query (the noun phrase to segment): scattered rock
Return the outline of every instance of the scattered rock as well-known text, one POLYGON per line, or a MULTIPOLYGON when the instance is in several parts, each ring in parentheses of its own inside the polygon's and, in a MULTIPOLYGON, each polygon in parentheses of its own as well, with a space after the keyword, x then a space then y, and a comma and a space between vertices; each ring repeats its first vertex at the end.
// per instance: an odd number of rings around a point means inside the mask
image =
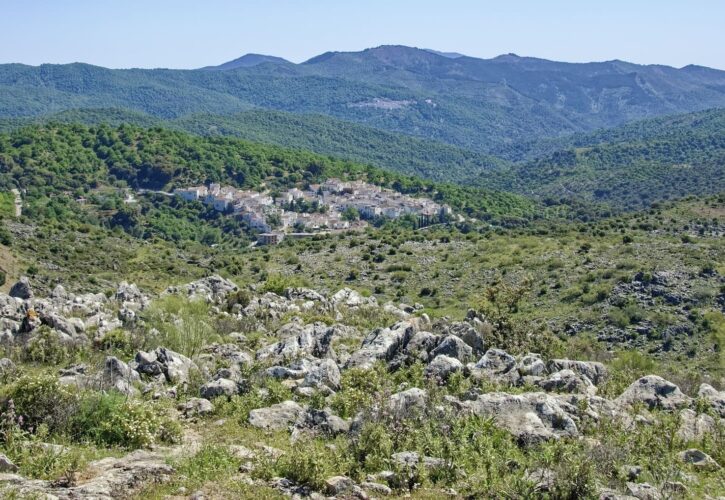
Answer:
POLYGON ((584 375, 580 375, 569 369, 565 369, 554 373, 545 379, 536 382, 537 385, 548 392, 578 393, 594 395, 597 390, 596 386, 584 375))
POLYGON ((32 299, 34 295, 32 289, 29 278, 25 277, 21 277, 19 281, 14 284, 11 288, 9 292, 10 297, 18 298, 24 300, 32 299))
POLYGON ((334 391, 340 389, 341 379, 341 375, 337 363, 331 359, 325 359, 315 362, 309 369, 302 383, 302 387, 310 387, 320 389, 324 387, 334 391))
POLYGON ((240 393, 241 392, 239 384, 232 380, 225 378, 218 378, 218 379, 210 381, 202 385, 200 389, 200 397, 206 400, 210 400, 222 396, 230 397, 240 393))
POLYGON ((412 416, 416 414, 421 414, 425 411, 427 400, 427 391, 417 388, 413 388, 391 395, 388 401, 388 406, 393 415, 399 418, 404 418, 412 416))
POLYGON ((344 495, 348 493, 352 492, 355 485, 354 481, 348 477, 344 476, 333 476, 335 477, 328 478, 325 482, 325 488, 327 493, 334 496, 340 495, 344 495))
POLYGON ((684 409, 680 411, 680 426, 677 432, 678 437, 685 441, 695 441, 704 438, 705 436, 714 434, 717 430, 717 425, 715 421, 710 415, 704 414, 697 414, 694 410, 688 409, 684 409))
POLYGON ((658 489, 651 485, 647 483, 640 483, 626 482, 627 489, 627 493, 632 496, 640 500, 660 500, 662 496, 658 489))
POLYGON ((4 454, 0 454, 0 472, 5 473, 9 472, 12 473, 16 472, 20 469, 9 459, 4 454))
POLYGON ((473 349, 460 338, 453 335, 449 335, 442 340, 440 344, 432 350, 430 354, 431 358, 435 358, 440 355, 448 356, 464 363, 468 361, 473 356, 473 349))
POLYGON ((594 385, 598 385, 605 380, 608 375, 608 372, 606 368, 602 363, 590 361, 580 361, 564 359, 554 359, 549 361, 548 368, 550 372, 554 372, 562 370, 571 370, 579 374, 588 378, 594 385))
POLYGON ((725 418, 725 391, 719 391, 707 384, 701 384, 698 391, 698 397, 704 399, 714 411, 718 413, 721 418, 725 418))
POLYGON ((286 401, 281 403, 273 405, 269 407, 252 410, 249 415, 249 422, 252 426, 264 429, 275 430, 287 429, 292 424, 298 420, 304 411, 303 407, 293 401, 286 401))
POLYGON ((404 349, 408 342, 416 332, 415 324, 410 321, 401 321, 389 328, 379 328, 372 331, 363 342, 361 348, 357 351, 353 353, 346 363, 346 368, 350 368, 354 367, 368 369, 378 360, 390 360, 394 357, 396 353, 404 349))
MULTIPOLYGON (((550 395, 541 392, 516 395, 504 393, 489 393, 479 395, 475 400, 465 401, 460 404, 460 408, 475 415, 493 418, 499 426, 509 431, 523 444, 537 443, 542 441, 564 437, 574 437, 578 435, 578 430, 574 420, 557 399, 550 395)), ((576 410, 571 408, 572 413, 576 410)))
POLYGON ((538 354, 528 354, 523 357, 517 366, 520 376, 527 376, 540 377, 546 375, 546 365, 538 354))
POLYGON ((195 418, 210 414, 214 409, 213 404, 208 399, 196 398, 190 398, 189 400, 178 405, 177 408, 185 418, 195 418))
POLYGON ((463 364, 458 359, 443 355, 439 355, 425 368, 425 375, 430 378, 434 378, 442 382, 448 379, 449 376, 464 369, 463 364))
POLYGON ((679 459, 683 462, 691 465, 696 469, 706 471, 714 471, 720 469, 720 465, 709 455, 697 449, 688 449, 678 454, 679 459))
POLYGON ((684 407, 689 406, 691 402, 690 398, 683 394, 677 386, 656 375, 650 375, 641 378, 629 386, 614 402, 618 405, 624 407, 639 403, 643 404, 651 409, 673 410, 684 407))

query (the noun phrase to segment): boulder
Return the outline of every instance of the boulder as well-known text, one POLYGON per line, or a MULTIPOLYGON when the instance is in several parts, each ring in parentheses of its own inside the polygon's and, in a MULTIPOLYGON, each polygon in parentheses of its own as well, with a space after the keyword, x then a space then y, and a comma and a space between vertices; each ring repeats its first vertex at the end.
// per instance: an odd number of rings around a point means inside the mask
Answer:
POLYGON ((712 457, 698 449, 689 449, 679 453, 678 458, 684 463, 689 464, 697 470, 706 471, 715 471, 720 469, 720 466, 712 457))
POLYGON ((574 437, 578 435, 578 431, 575 420, 569 415, 577 410, 572 407, 566 409, 566 404, 545 393, 538 392, 515 395, 504 393, 489 393, 479 395, 475 400, 460 402, 460 408, 465 412, 494 419, 497 425, 505 429, 515 436, 523 444, 529 444, 562 437, 574 437))
POLYGON ((688 406, 691 404, 690 398, 681 392, 677 386, 656 375, 649 375, 639 379, 630 385, 619 397, 614 400, 615 404, 621 407, 627 407, 639 403, 643 404, 650 409, 674 410, 680 408, 688 406))
POLYGON ((118 302, 122 303, 126 302, 139 304, 144 306, 147 301, 148 303, 148 298, 144 296, 135 284, 130 284, 124 281, 119 284, 116 292, 115 297, 118 302))
POLYGON ((229 343, 223 344, 214 343, 204 347, 200 356, 200 359, 205 359, 217 361, 223 361, 240 368, 251 365, 254 362, 252 356, 245 352, 237 345, 229 343))
POLYGON ((328 436, 333 437, 342 434, 346 434, 350 429, 350 422, 334 414, 328 409, 309 409, 301 415, 296 424, 296 428, 307 429, 319 432, 328 436))
POLYGON ((458 359, 443 355, 438 355, 425 369, 425 375, 430 378, 434 378, 441 382, 447 380, 449 376, 456 372, 464 370, 464 366, 458 359))
POLYGON ((573 370, 565 369, 554 373, 542 380, 536 382, 536 385, 548 392, 554 392, 575 393, 595 395, 597 388, 586 376, 575 373, 573 370))
POLYGON ((138 352, 135 358, 135 364, 136 370, 140 373, 152 376, 158 376, 162 375, 167 383, 176 384, 185 384, 189 382, 190 371, 198 369, 195 363, 185 356, 170 350, 163 347, 160 347, 148 353, 142 351, 138 352))
POLYGON ((341 325, 328 326, 320 322, 309 325, 304 325, 298 322, 294 322, 284 325, 276 333, 281 340, 273 344, 263 347, 256 352, 256 359, 262 361, 269 361, 279 363, 304 357, 314 357, 319 358, 334 357, 334 352, 330 346, 334 337, 344 337, 355 335, 356 331, 352 328, 341 325))
POLYGON ((0 378, 8 376, 12 374, 16 371, 16 367, 12 360, 8 358, 0 358, 0 378))
POLYGON ((481 356, 485 351, 485 341, 483 333, 481 333, 480 329, 468 322, 454 322, 448 327, 448 331, 450 334, 460 338, 472 349, 472 354, 475 356, 481 356))
POLYGON ((346 364, 346 368, 352 368, 354 367, 368 369, 378 360, 391 360, 396 354, 404 349, 417 330, 414 322, 409 320, 399 322, 388 328, 379 328, 372 331, 365 339, 362 344, 360 349, 354 352, 348 360, 346 364))
POLYGON ((535 354, 527 354, 518 362, 517 367, 518 371, 521 376, 527 376, 540 377, 545 375, 547 371, 545 364, 539 355, 535 354))
POLYGON ((473 349, 460 338, 453 335, 446 336, 431 352, 430 357, 434 358, 440 355, 448 356, 456 359, 464 363, 468 361, 473 355, 473 349))
POLYGON ((427 391, 417 388, 413 388, 391 395, 388 400, 388 407, 392 414, 397 418, 404 418, 421 414, 425 411, 428 396, 427 391))
POLYGON ((725 418, 725 391, 718 391, 713 387, 707 384, 701 384, 698 391, 698 397, 705 400, 709 405, 721 418, 725 418))
POLYGON ((336 307, 341 305, 350 308, 357 308, 365 306, 377 306, 377 300, 373 297, 364 297, 356 291, 349 288, 343 288, 337 292, 330 298, 330 302, 336 307))
POLYGON ((14 284, 11 288, 9 292, 10 297, 18 298, 24 300, 32 299, 34 295, 31 286, 29 278, 25 277, 21 277, 19 281, 14 284))
POLYGON ((0 472, 5 473, 13 473, 19 470, 18 466, 13 463, 10 459, 8 459, 6 455, 0 453, 0 472))
POLYGON ((209 302, 222 302, 226 296, 230 293, 238 290, 238 287, 232 282, 217 275, 213 275, 179 287, 175 286, 170 287, 164 292, 167 294, 177 294, 181 293, 193 298, 202 298, 209 302))
POLYGON ((298 420, 304 411, 303 407, 293 401, 286 401, 281 403, 273 405, 269 407, 252 410, 249 415, 249 422, 252 426, 264 429, 273 430, 279 430, 286 429, 298 420))
POLYGON ((626 482, 627 489, 627 493, 633 497, 640 500, 658 500, 662 499, 662 496, 658 489, 647 483, 642 483, 626 482))
POLYGON ((393 454, 390 459, 399 469, 416 470, 421 465, 428 470, 433 470, 445 467, 446 463, 443 459, 433 457, 423 456, 416 452, 408 451, 393 454))
POLYGON ((715 420, 710 415, 704 414, 697 414, 694 410, 688 409, 684 409, 680 411, 680 425, 677 432, 677 436, 684 441, 696 441, 701 439, 708 435, 714 435, 717 430, 717 425, 715 420))
POLYGON ((480 360, 476 363, 475 368, 482 370, 484 370, 496 375, 504 374, 509 372, 516 366, 516 362, 515 358, 504 351, 499 349, 489 349, 480 360))
POLYGON ((213 412, 214 408, 212 404, 208 399, 196 398, 191 398, 185 402, 178 405, 177 408, 185 418, 195 418, 207 415, 213 412))
POLYGON ((404 352, 412 361, 420 361, 426 363, 432 358, 430 353, 441 341, 443 338, 430 332, 421 331, 416 333, 415 333, 406 345, 404 352))
POLYGON ((313 363, 306 375, 302 383, 302 387, 307 387, 318 388, 326 387, 334 391, 340 389, 341 379, 341 375, 337 363, 333 360, 328 358, 313 363))
POLYGON ((103 370, 95 378, 103 389, 113 388, 125 394, 130 395, 137 393, 134 384, 140 380, 139 374, 128 365, 114 356, 109 356, 105 358, 103 370))
POLYGON ((571 370, 581 375, 585 376, 595 385, 599 385, 607 377, 608 373, 606 366, 599 362, 587 361, 580 361, 564 359, 554 359, 549 361, 548 368, 550 372, 554 372, 564 370, 571 370))
POLYGON ((230 397, 241 392, 239 384, 236 382, 227 378, 218 378, 218 379, 210 381, 202 385, 200 389, 200 397, 209 400, 222 396, 230 397))
POLYGON ((325 489, 328 494, 334 496, 346 495, 352 493, 356 485, 353 480, 346 476, 334 476, 325 480, 325 489))

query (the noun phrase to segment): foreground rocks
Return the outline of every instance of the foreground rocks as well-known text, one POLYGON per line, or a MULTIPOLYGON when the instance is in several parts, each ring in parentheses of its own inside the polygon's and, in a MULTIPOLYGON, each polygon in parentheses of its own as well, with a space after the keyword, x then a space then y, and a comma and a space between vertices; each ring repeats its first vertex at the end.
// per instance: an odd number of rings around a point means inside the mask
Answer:
MULTIPOLYGON (((486 345, 487 322, 473 314, 463 321, 431 320, 416 306, 384 305, 347 288, 327 295, 303 288, 290 289, 279 295, 269 292, 247 296, 233 283, 216 275, 165 291, 206 302, 216 320, 246 327, 242 332, 220 334, 186 355, 163 346, 100 358, 104 362, 63 365, 57 372, 60 383, 84 390, 120 392, 130 398, 165 398, 169 408, 187 426, 211 423, 223 425, 227 415, 213 416, 222 408, 254 403, 244 423, 264 435, 288 432, 293 444, 310 437, 358 440, 366 423, 383 424, 392 429, 405 429, 430 419, 446 420, 472 416, 488 419, 524 448, 555 440, 595 441, 584 430, 603 422, 629 429, 651 425, 664 413, 677 418, 676 438, 711 452, 699 443, 716 435, 725 417, 725 393, 705 383, 699 388, 697 401, 683 393, 678 386, 654 374, 641 377, 614 398, 605 398, 608 369, 601 363, 586 360, 548 359, 534 352, 517 355, 486 345), (374 377, 410 368, 404 379, 387 378, 385 394, 353 394, 371 403, 357 413, 345 411, 351 377, 364 388, 367 376, 374 377), (398 319, 369 330, 346 325, 346 314, 370 313, 375 307, 398 319), (312 317, 326 321, 304 322, 312 317)), ((12 295, 0 295, 0 325, 4 344, 23 349, 49 334, 66 346, 83 345, 91 349, 111 331, 117 339, 128 331, 144 331, 144 312, 153 301, 133 284, 122 283, 111 297, 71 294, 59 286, 49 298, 37 298, 28 280, 20 280, 12 295)), ((151 451, 136 452, 123 457, 93 462, 87 481, 64 485, 18 477, 18 466, 0 454, 0 486, 13 486, 21 495, 62 498, 120 498, 143 485, 165 481, 175 473, 163 456, 151 451)), ((344 475, 326 479, 323 492, 342 498, 390 494, 393 488, 414 488, 421 475, 459 474, 448 460, 410 450, 384 457, 392 471, 382 470, 358 484, 344 475)), ((695 447, 677 455, 683 470, 707 473, 721 471, 716 459, 695 447)), ((621 475, 631 482, 626 489, 637 498, 665 494, 665 485, 641 483, 641 467, 633 464, 621 475)), ((544 467, 521 472, 539 493, 551 493, 557 480, 556 471, 544 467)), ((312 494, 310 487, 277 477, 265 483, 286 494, 312 494)), ((11 381, 19 369, 10 359, 0 359, 0 376, 11 381)), ((254 453, 245 448, 240 474, 254 470, 254 453)), ((602 492, 602 498, 615 498, 623 492, 602 492)), ((678 489, 675 481, 666 488, 678 489)))

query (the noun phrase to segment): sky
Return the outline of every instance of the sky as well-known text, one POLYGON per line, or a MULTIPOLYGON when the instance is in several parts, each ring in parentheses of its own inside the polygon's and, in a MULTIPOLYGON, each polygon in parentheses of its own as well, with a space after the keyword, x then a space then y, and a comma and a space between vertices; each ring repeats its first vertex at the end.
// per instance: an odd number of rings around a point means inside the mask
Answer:
POLYGON ((509 0, 505 1, 471 0, 236 0, 0 0, 0 17, 4 20, 0 35, 0 63, 18 62, 28 64, 83 62, 113 68, 143 67, 192 68, 218 64, 248 53, 273 54, 298 63, 327 51, 354 51, 386 44, 397 44, 459 52, 475 57, 488 58, 507 53, 573 62, 620 59, 643 64, 665 64, 677 67, 693 64, 725 69, 725 0, 509 0))

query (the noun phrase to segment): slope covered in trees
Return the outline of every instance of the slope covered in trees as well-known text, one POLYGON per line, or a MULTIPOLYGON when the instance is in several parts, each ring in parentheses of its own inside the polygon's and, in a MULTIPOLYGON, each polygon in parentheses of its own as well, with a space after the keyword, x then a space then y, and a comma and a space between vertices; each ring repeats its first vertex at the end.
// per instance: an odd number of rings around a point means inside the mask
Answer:
POLYGON ((319 181, 332 177, 362 179, 407 193, 431 197, 450 204, 462 212, 481 218, 526 216, 532 213, 534 204, 520 196, 449 184, 436 184, 353 162, 334 159, 308 152, 251 143, 229 137, 203 137, 160 128, 144 129, 129 125, 115 126, 54 125, 33 126, 0 135, 0 188, 6 190, 16 186, 26 189, 31 197, 47 196, 63 191, 82 193, 97 187, 110 184, 166 191, 175 187, 208 182, 220 182, 244 187, 273 189, 319 181))

